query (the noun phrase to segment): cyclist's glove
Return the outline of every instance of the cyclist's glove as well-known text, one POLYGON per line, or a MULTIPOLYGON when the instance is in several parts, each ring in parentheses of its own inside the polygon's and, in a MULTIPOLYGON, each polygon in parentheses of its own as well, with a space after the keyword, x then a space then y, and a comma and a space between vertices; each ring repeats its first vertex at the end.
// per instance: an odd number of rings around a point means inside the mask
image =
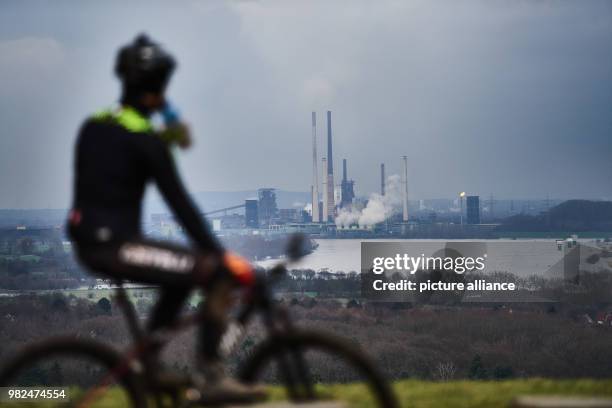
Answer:
POLYGON ((192 142, 190 131, 187 125, 183 123, 177 123, 166 127, 158 132, 159 137, 165 142, 169 145, 176 144, 181 148, 186 149, 191 146, 192 142))
POLYGON ((249 287, 255 283, 255 269, 248 260, 232 252, 224 252, 223 259, 223 264, 233 279, 242 286, 249 287))

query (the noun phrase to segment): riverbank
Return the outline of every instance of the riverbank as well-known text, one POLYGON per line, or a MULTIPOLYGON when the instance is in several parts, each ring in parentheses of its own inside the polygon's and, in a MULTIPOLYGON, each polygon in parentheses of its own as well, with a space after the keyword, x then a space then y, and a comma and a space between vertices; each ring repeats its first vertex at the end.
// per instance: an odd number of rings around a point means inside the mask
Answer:
MULTIPOLYGON (((519 276, 526 276, 543 273, 559 262, 564 254, 558 249, 555 238, 537 238, 474 240, 426 239, 328 239, 315 239, 318 246, 312 253, 304 257, 298 262, 291 265, 291 269, 310 269, 317 272, 322 270, 332 272, 361 272, 361 242, 394 242, 410 244, 415 253, 421 254, 420 244, 424 244, 423 247, 430 247, 432 243, 440 243, 443 247, 446 242, 465 241, 476 241, 486 245, 486 251, 489 255, 487 266, 489 270, 510 272, 519 276)), ((265 268, 272 266, 278 261, 271 259, 255 262, 265 268)))

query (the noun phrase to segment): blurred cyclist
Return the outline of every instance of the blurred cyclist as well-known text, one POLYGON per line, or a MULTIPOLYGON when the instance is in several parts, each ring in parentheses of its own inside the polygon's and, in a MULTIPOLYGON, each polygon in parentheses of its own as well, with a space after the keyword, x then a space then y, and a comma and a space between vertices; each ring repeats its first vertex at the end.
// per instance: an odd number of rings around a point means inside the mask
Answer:
POLYGON ((82 263, 104 277, 161 285, 161 297, 154 309, 149 325, 151 330, 169 326, 174 322, 191 290, 195 287, 205 288, 207 294, 204 309, 207 318, 201 329, 198 366, 203 378, 203 393, 206 397, 243 401, 255 400, 264 396, 261 387, 248 386, 226 376, 219 352, 219 342, 225 329, 226 315, 231 303, 231 288, 238 286, 250 286, 254 280, 254 271, 246 260, 224 250, 201 217, 200 213, 190 199, 177 172, 170 150, 174 142, 185 149, 191 142, 188 127, 180 121, 164 98, 165 90, 176 64, 170 55, 144 35, 140 35, 133 42, 119 50, 114 71, 122 83, 122 94, 118 107, 98 112, 86 120, 79 132, 75 152, 74 202, 69 218, 69 232, 82 263), (140 226, 143 195, 148 181, 153 181, 194 243, 194 248, 152 241, 143 237, 140 226), (156 130, 149 119, 156 112, 162 113, 166 125, 163 130, 156 130))

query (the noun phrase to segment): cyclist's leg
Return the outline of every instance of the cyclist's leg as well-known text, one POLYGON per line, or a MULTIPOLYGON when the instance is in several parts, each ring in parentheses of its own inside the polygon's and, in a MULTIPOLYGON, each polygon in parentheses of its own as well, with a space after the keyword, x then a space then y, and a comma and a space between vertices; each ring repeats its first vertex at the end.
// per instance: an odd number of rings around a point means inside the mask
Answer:
MULTIPOLYGON (((164 294, 153 316, 152 325, 157 326, 173 321, 190 289, 196 286, 202 287, 207 295, 204 304, 204 320, 200 330, 198 354, 202 363, 200 367, 204 376, 203 390, 210 401, 219 400, 252 401, 265 397, 265 390, 261 387, 243 384, 228 377, 219 348, 220 341, 225 331, 228 313, 233 303, 232 291, 238 284, 214 259, 171 244, 144 241, 142 242, 124 244, 119 251, 120 260, 125 264, 129 264, 131 268, 144 266, 152 273, 159 275, 159 283, 164 285, 164 294), (179 286, 175 282, 182 282, 179 286)), ((130 270, 133 275, 138 270, 130 270)))
POLYGON ((187 287, 174 287, 170 288, 166 287, 162 287, 160 297, 155 305, 149 322, 148 323, 148 330, 153 331, 161 328, 170 326, 174 322, 191 291, 191 288, 187 287))
POLYGON ((198 355, 198 370, 202 375, 203 382, 199 383, 202 394, 201 403, 236 402, 253 402, 263 399, 267 394, 265 387, 257 384, 245 384, 229 376, 220 348, 221 339, 226 331, 228 319, 228 313, 233 303, 233 290, 238 284, 228 276, 226 279, 218 279, 206 288, 206 299, 204 305, 205 318, 200 328, 200 347, 198 355))
POLYGON ((77 252, 80 260, 97 274, 107 278, 111 278, 171 287, 180 287, 193 286, 194 279, 193 275, 196 256, 188 250, 158 243, 134 240, 125 242, 93 245, 77 245, 77 252))
POLYGON ((261 388, 243 385, 226 376, 219 351, 219 343, 226 326, 227 314, 231 306, 232 289, 237 283, 219 267, 219 262, 204 255, 175 245, 148 241, 131 241, 112 246, 98 247, 90 251, 79 250, 80 257, 92 268, 108 276, 135 281, 161 285, 165 291, 160 303, 156 306, 151 323, 154 328, 173 322, 190 289, 198 286, 205 289, 206 295, 204 312, 206 318, 200 330, 199 350, 208 396, 222 399, 229 397, 245 400, 257 399, 265 395, 261 388))
POLYGON ((122 243, 90 246, 78 246, 77 250, 80 258, 86 265, 101 275, 108 277, 158 285, 162 286, 162 295, 155 307, 148 325, 151 330, 167 326, 174 321, 191 289, 197 286, 204 287, 207 293, 204 312, 207 318, 200 330, 199 353, 205 360, 217 359, 219 341, 225 328, 225 320, 229 306, 227 302, 231 289, 227 280, 220 278, 219 268, 214 268, 214 261, 190 249, 173 244, 146 240, 135 240, 122 243))
POLYGON ((228 313, 232 305, 232 290, 235 285, 228 279, 218 279, 206 288, 206 299, 204 303, 204 310, 205 318, 203 323, 200 328, 200 347, 199 352, 204 365, 221 359, 219 352, 219 344, 222 336, 226 329, 228 313))
POLYGON ((119 261, 122 265, 122 271, 141 281, 149 280, 161 286, 161 296, 155 306, 148 325, 149 329, 153 330, 169 326, 175 321, 192 289, 214 275, 215 271, 211 268, 205 269, 206 264, 204 255, 199 254, 191 249, 171 243, 146 240, 134 241, 122 244, 118 253, 119 261), (141 276, 144 272, 148 276, 141 276))
POLYGON ((147 283, 161 286, 162 295, 155 307, 148 328, 156 329, 169 325, 174 321, 191 290, 204 278, 215 275, 213 270, 203 270, 204 261, 205 257, 188 248, 168 243, 164 243, 146 240, 134 240, 126 242, 89 246, 81 246, 77 248, 80 259, 89 267, 99 274, 106 277, 142 283, 147 283))

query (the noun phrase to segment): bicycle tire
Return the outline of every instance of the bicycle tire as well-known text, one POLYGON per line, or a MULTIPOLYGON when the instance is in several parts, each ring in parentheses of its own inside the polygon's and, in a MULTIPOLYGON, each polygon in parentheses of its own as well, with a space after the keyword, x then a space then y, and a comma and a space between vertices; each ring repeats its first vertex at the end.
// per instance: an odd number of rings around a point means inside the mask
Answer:
MULTIPOLYGON (((71 337, 57 337, 29 345, 9 361, 0 371, 0 387, 19 386, 13 383, 20 374, 29 367, 35 367, 36 362, 53 357, 63 357, 87 359, 98 363, 106 369, 111 370, 119 366, 125 358, 108 346, 96 341, 71 337)), ((118 382, 126 392, 132 408, 147 408, 147 402, 144 390, 139 378, 129 367, 126 373, 122 375, 118 382)))
MULTIPOLYGON (((304 330, 300 329, 272 336, 259 345, 251 355, 238 370, 238 378, 247 383, 252 383, 258 380, 258 377, 270 362, 280 357, 279 353, 289 350, 300 350, 302 354, 306 350, 314 350, 321 351, 342 359, 360 373, 380 408, 398 408, 397 399, 390 386, 371 359, 367 357, 363 350, 355 344, 327 333, 311 330, 304 330)), ((291 400, 298 402, 299 400, 294 400, 289 392, 291 400)), ((292 386, 285 383, 285 387, 292 386)))

